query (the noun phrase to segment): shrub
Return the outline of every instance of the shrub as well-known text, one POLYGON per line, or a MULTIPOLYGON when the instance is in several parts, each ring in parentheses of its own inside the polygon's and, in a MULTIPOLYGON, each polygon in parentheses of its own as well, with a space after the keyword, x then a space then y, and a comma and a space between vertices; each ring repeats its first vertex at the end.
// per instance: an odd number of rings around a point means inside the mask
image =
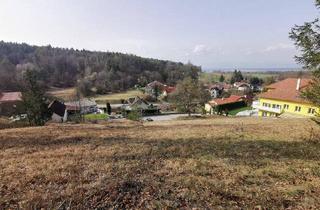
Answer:
POLYGON ((127 119, 135 121, 139 121, 141 119, 141 115, 139 111, 137 110, 133 110, 127 115, 127 119))

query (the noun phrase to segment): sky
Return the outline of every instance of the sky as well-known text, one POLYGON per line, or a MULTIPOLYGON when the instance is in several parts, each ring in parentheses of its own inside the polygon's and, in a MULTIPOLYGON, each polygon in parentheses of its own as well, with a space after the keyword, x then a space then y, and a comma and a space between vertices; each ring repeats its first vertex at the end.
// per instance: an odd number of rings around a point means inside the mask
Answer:
POLYGON ((317 17, 319 13, 315 8, 313 0, 156 0, 4 0, 0 0, 0 40, 20 43, 22 42, 34 45, 49 45, 59 47, 104 51, 113 51, 134 54, 145 57, 177 61, 185 63, 189 61, 206 69, 233 68, 285 68, 298 67, 293 57, 300 52, 295 47, 292 40, 288 38, 291 28, 296 24, 300 25, 317 17))

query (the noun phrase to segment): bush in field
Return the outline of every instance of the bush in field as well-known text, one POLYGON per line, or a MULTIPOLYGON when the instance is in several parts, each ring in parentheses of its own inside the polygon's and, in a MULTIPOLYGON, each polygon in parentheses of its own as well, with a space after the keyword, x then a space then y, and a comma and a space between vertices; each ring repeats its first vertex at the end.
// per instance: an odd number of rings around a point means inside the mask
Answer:
POLYGON ((72 114, 74 115, 69 115, 68 120, 72 122, 77 123, 77 124, 83 122, 83 119, 81 115, 79 114, 72 114))
POLYGON ((133 110, 127 115, 127 119, 135 121, 137 121, 141 119, 141 115, 139 111, 137 110, 133 110))

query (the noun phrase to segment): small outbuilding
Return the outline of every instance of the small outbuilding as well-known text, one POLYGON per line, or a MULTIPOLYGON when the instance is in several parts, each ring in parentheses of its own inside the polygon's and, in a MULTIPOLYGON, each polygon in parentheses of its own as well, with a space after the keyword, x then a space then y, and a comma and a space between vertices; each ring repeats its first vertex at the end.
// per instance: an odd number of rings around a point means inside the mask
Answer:
POLYGON ((211 114, 221 114, 222 112, 226 112, 226 113, 231 110, 243 107, 247 106, 246 105, 245 101, 243 96, 232 95, 228 98, 220 98, 214 99, 208 102, 205 106, 206 113, 211 114))
POLYGON ((0 92, 0 115, 6 116, 10 116, 14 114, 18 114, 22 109, 22 93, 20 92, 0 92))
POLYGON ((62 123, 62 122, 66 122, 68 117, 68 113, 67 110, 66 105, 56 100, 54 100, 54 101, 50 103, 48 107, 52 112, 52 121, 62 123))

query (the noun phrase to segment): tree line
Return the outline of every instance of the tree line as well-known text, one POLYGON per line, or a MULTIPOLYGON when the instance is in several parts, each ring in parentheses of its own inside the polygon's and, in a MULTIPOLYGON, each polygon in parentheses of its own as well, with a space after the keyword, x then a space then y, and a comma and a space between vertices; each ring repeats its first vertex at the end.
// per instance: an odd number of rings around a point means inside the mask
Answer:
POLYGON ((5 91, 16 91, 22 88, 19 84, 24 72, 31 69, 38 72, 40 82, 44 84, 45 88, 55 87, 64 88, 78 86, 78 89, 85 95, 98 94, 126 90, 137 85, 143 86, 152 81, 156 80, 173 86, 177 81, 187 77, 197 77, 201 71, 200 67, 190 64, 139 57, 131 54, 127 54, 110 52, 102 52, 62 48, 58 48, 50 46, 33 46, 26 44, 11 43, 0 41, 0 90, 5 91))

